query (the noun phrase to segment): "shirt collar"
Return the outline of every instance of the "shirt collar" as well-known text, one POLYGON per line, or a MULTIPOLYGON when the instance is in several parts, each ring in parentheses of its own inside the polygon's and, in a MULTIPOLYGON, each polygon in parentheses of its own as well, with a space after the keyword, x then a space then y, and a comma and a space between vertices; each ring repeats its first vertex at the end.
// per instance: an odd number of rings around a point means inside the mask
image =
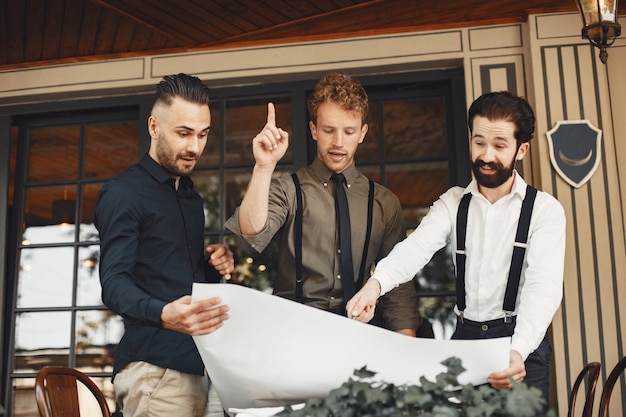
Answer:
MULTIPOLYGON (((173 186, 174 180, 169 171, 156 162, 150 155, 146 153, 141 159, 139 163, 156 181, 162 184, 170 181, 173 186)), ((181 176, 179 183, 179 187, 191 187, 193 184, 191 178, 188 176, 181 176)))
POLYGON ((514 179, 514 183, 512 189, 511 194, 517 194, 522 199, 525 197, 527 184, 526 183, 519 173, 515 170, 514 173, 515 177, 514 179))
MULTIPOLYGON (((317 156, 311 165, 311 168, 314 173, 322 182, 327 183, 329 182, 334 171, 328 169, 324 163, 323 163, 317 156)), ((345 169, 342 173, 346 177, 347 184, 351 184, 355 182, 358 175, 358 172, 356 168, 354 163, 353 163, 345 169)))

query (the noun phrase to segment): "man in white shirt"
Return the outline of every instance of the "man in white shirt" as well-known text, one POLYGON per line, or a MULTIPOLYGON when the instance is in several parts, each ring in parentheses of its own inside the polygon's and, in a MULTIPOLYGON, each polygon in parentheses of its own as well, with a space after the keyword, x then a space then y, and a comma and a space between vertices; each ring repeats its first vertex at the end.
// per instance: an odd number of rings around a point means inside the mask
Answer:
POLYGON ((565 217, 563 208, 555 198, 539 190, 532 205, 527 240, 519 239, 518 223, 522 223, 521 207, 525 197, 535 193, 515 170, 515 163, 526 155, 534 129, 535 119, 532 109, 526 101, 507 92, 482 94, 470 107, 468 116, 471 164, 474 178, 467 188, 452 187, 435 202, 416 230, 403 241, 397 244, 387 257, 380 261, 373 275, 347 305, 348 315, 365 323, 371 319, 378 297, 413 277, 430 259, 437 250, 449 244, 457 248, 457 304, 454 308, 458 318, 453 339, 473 339, 512 336, 509 368, 489 375, 488 382, 496 389, 511 388, 509 377, 540 389, 548 404, 551 349, 546 332, 562 298, 565 239, 565 217), (464 210, 458 209, 465 194, 469 206, 464 210), (518 264, 513 260, 514 246, 518 264), (461 236, 465 229, 465 246, 461 236), (467 221, 462 221, 464 211, 467 221))

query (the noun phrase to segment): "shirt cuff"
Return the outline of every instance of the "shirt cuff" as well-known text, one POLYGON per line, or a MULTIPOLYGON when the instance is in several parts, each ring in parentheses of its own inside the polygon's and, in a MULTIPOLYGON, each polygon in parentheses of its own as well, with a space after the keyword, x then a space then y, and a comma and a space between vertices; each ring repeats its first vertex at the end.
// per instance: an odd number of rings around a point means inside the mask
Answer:
POLYGON ((167 303, 163 301, 154 299, 148 303, 148 309, 147 313, 149 318, 156 318, 155 323, 160 327, 162 327, 161 318, 161 314, 163 309, 167 303))
POLYGON ((375 273, 374 274, 370 279, 375 279, 379 282, 381 291, 380 292, 379 297, 381 297, 398 286, 394 284, 382 277, 378 276, 377 277, 375 273))
POLYGON ((224 227, 234 233, 237 246, 247 251, 251 251, 262 252, 272 239, 271 230, 267 221, 263 228, 256 236, 251 236, 243 235, 240 229, 239 222, 239 207, 237 207, 234 214, 225 223, 224 227))
POLYGON ((513 335, 510 349, 515 350, 521 354, 523 361, 525 361, 533 350, 532 346, 529 345, 526 340, 519 336, 513 335))

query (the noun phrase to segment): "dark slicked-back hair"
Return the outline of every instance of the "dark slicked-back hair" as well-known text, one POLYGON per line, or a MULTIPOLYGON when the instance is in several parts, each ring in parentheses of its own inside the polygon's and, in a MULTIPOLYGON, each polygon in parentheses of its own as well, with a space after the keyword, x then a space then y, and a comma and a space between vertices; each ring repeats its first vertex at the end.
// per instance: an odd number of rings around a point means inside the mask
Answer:
POLYGON ((533 110, 527 101, 506 91, 492 92, 484 94, 474 101, 470 107, 468 115, 468 124, 471 135, 473 128, 473 121, 476 116, 484 117, 491 121, 503 120, 511 122, 515 124, 515 135, 518 145, 522 143, 527 142, 532 138, 535 128, 535 118, 533 110))
POLYGON ((361 114, 362 123, 364 123, 368 113, 368 98, 367 94, 359 81, 346 75, 337 73, 330 73, 318 81, 313 92, 308 96, 308 108, 310 119, 315 125, 317 122, 317 112, 320 105, 325 102, 332 102, 338 105, 345 110, 357 112, 361 114))
POLYGON ((182 73, 175 75, 168 75, 163 78, 156 87, 153 107, 158 104, 171 105, 174 98, 178 97, 192 103, 209 105, 209 88, 197 77, 182 73))

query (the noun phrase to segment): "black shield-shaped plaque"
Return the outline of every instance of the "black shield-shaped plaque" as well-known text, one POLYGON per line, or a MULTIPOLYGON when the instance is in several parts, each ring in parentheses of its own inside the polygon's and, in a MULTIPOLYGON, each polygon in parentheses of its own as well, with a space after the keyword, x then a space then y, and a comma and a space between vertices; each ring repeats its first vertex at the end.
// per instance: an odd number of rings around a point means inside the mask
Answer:
POLYGON ((579 188, 589 180, 599 165, 600 157, 601 130, 597 129, 587 120, 579 120, 577 121, 559 121, 547 134, 550 151, 550 157, 553 167, 563 179, 575 188, 579 188))

